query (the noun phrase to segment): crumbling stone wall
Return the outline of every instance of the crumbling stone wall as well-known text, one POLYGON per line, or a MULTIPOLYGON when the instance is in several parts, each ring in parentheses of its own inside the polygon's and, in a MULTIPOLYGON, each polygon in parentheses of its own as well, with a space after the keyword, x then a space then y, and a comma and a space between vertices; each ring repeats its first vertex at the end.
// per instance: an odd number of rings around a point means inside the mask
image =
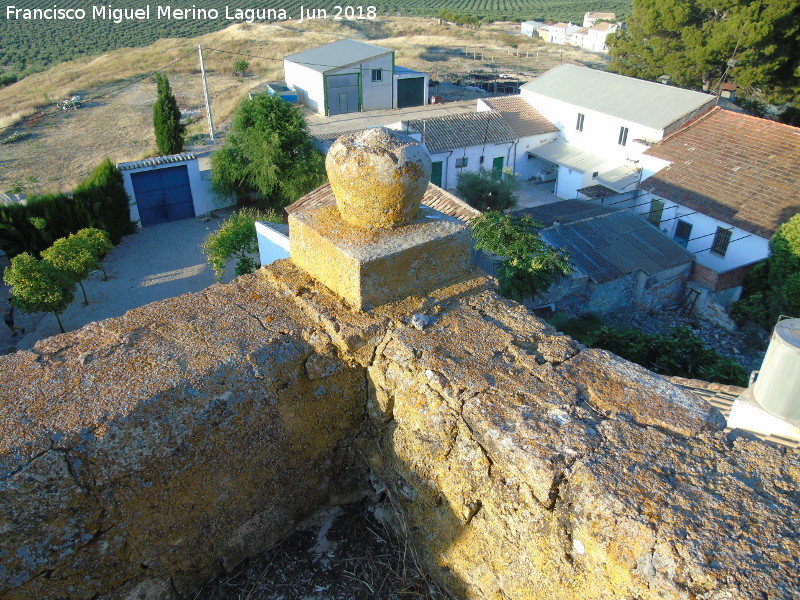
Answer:
POLYGON ((0 437, 0 598, 169 598, 187 595, 205 580, 282 537, 306 512, 349 493, 366 466, 404 509, 431 571, 464 598, 789 598, 797 596, 800 467, 795 457, 744 436, 727 435, 717 411, 647 371, 600 351, 585 350, 495 294, 481 278, 365 313, 355 312, 284 260, 254 276, 154 305, 38 344, 35 351, 2 358, 0 437))
POLYGON ((170 598, 187 596, 201 583, 290 534, 296 522, 331 498, 352 490, 355 474, 347 450, 361 420, 365 390, 364 370, 341 358, 327 335, 311 323, 293 303, 276 301, 276 288, 253 276, 138 309, 123 317, 89 325, 84 329, 40 342, 33 351, 2 357, 0 390, 0 595, 4 598, 170 598))

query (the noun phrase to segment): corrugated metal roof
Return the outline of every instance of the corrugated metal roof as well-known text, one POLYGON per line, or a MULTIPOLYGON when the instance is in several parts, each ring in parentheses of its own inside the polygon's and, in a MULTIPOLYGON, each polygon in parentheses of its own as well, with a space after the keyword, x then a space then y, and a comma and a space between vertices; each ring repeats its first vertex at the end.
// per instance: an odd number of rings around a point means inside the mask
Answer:
POLYGON ((423 143, 432 154, 458 149, 489 144, 506 143, 516 140, 516 135, 497 111, 483 111, 472 113, 440 117, 421 120, 412 120, 405 122, 409 129, 421 133, 423 143))
POLYGON ((301 64, 313 70, 323 73, 374 58, 378 56, 392 52, 391 50, 355 40, 347 39, 331 43, 285 57, 284 60, 294 63, 301 64))
POLYGON ((560 219, 560 225, 547 227, 541 231, 541 237, 551 245, 567 250, 574 265, 596 283, 605 283, 637 271, 652 274, 693 262, 693 255, 665 236, 657 229, 637 216, 627 211, 620 211, 577 200, 571 200, 514 212, 517 214, 526 214, 544 224, 560 219), (553 218, 554 213, 564 215, 561 219, 553 218), (577 211, 570 217, 570 211, 577 211))
MULTIPOLYGON (((480 215, 480 212, 453 195, 433 184, 429 183, 421 203, 448 216, 456 218, 465 222, 480 215)), ((333 205, 336 201, 333 193, 330 184, 324 184, 301 198, 284 209, 288 214, 333 205)))
POLYGON ((199 158, 193 153, 185 153, 175 155, 163 156, 137 161, 121 163, 117 164, 117 169, 121 171, 126 170, 130 170, 144 167, 185 162, 199 158))
POLYGON ((568 168, 582 172, 592 171, 603 163, 608 162, 606 158, 592 153, 586 150, 559 140, 556 140, 528 151, 529 153, 554 163, 565 166, 568 168))
POLYGON ((707 104, 712 105, 717 100, 711 95, 570 64, 563 64, 547 72, 535 80, 524 85, 522 89, 659 130, 663 129, 707 104))

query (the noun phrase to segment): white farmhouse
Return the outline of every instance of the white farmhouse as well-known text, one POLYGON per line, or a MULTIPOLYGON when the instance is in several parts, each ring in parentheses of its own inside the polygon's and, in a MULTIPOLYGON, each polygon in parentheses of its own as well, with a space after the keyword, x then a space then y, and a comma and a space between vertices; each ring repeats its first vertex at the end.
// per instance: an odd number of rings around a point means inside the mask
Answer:
POLYGON ((297 91, 299 102, 321 114, 332 115, 364 111, 425 105, 428 94, 429 75, 395 66, 394 51, 363 42, 348 39, 335 42, 285 57, 284 61, 285 83, 297 91))
POLYGON ((480 99, 476 102, 478 112, 492 110, 498 112, 514 134, 515 138, 512 155, 513 159, 507 164, 521 180, 528 180, 534 178, 541 180, 555 179, 555 173, 550 163, 537 158, 532 154, 533 150, 557 139, 559 134, 558 128, 543 116, 527 102, 519 96, 505 96, 501 97, 480 99))
POLYGON ((539 29, 546 26, 545 22, 531 20, 521 23, 521 33, 530 37, 536 36, 539 29))
POLYGON ((716 108, 648 150, 643 158, 649 162, 648 176, 641 183, 642 196, 635 201, 650 222, 694 254, 696 262, 692 278, 708 290, 713 300, 724 306, 739 298, 744 277, 754 264, 766 258, 769 253, 768 241, 780 225, 800 211, 800 129, 736 112, 716 108))
POLYGON ((589 28, 595 26, 598 21, 612 22, 616 22, 616 15, 612 12, 588 12, 584 14, 583 27, 589 28))
POLYGON ((587 29, 587 33, 581 45, 584 49, 595 52, 602 52, 607 53, 609 50, 607 43, 607 38, 610 34, 615 32, 619 29, 619 25, 615 23, 601 22, 587 29))
POLYGON ((497 111, 486 111, 425 119, 404 121, 396 128, 420 140, 430 153, 432 162, 431 182, 440 188, 455 188, 458 180, 458 174, 463 171, 477 171, 482 168, 493 172, 497 177, 501 176, 505 167, 514 164, 517 137, 511 128, 497 111))
POLYGON ((571 44, 573 34, 582 28, 569 22, 565 23, 561 22, 543 27, 538 30, 539 34, 546 42, 560 45, 571 44))
POLYGON ((619 193, 636 191, 641 174, 640 157, 645 150, 687 122, 712 108, 716 102, 715 96, 641 80, 565 63, 521 87, 521 97, 561 131, 561 138, 530 151, 534 156, 549 162, 557 169, 556 196, 565 199, 576 198, 578 190, 596 184, 601 184, 619 193))

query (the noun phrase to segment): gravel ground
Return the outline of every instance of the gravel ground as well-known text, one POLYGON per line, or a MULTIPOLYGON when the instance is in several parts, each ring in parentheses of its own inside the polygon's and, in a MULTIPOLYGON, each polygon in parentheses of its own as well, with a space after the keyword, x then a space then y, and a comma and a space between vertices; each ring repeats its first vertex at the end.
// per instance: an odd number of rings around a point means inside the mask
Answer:
MULTIPOLYGON (((109 277, 106 282, 100 272, 93 274, 84 282, 89 304, 84 306, 80 288, 76 289, 75 299, 60 317, 66 331, 77 329, 91 322, 119 316, 136 307, 183 294, 202 290, 215 282, 212 270, 199 246, 210 232, 217 229, 230 213, 230 209, 223 209, 202 217, 162 224, 142 229, 137 233, 125 237, 119 246, 112 249, 102 262, 109 277)), ((26 329, 26 335, 12 336, 5 326, 0 333, 0 348, 8 352, 17 349, 31 349, 40 339, 61 333, 53 313, 28 315, 15 310, 15 324, 26 329)), ((234 270, 231 265, 224 281, 232 279, 234 270)), ((3 285, 4 298, 8 297, 8 287, 3 285)))

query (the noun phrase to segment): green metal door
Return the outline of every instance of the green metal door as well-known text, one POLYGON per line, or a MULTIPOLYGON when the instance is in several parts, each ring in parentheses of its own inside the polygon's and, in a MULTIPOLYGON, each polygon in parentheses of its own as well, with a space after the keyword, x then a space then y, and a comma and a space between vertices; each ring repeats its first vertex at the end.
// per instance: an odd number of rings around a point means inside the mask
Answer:
POLYGON ((493 159, 492 170, 492 175, 494 179, 498 179, 502 176, 503 168, 503 161, 504 161, 503 157, 498 157, 493 159))
POLYGON ((401 108, 419 106, 423 105, 425 100, 424 95, 424 77, 414 78, 398 79, 397 84, 397 108, 401 108))
POLYGON ((442 161, 436 161, 432 163, 431 176, 431 182, 436 185, 440 187, 442 186, 442 169, 443 165, 442 161))

